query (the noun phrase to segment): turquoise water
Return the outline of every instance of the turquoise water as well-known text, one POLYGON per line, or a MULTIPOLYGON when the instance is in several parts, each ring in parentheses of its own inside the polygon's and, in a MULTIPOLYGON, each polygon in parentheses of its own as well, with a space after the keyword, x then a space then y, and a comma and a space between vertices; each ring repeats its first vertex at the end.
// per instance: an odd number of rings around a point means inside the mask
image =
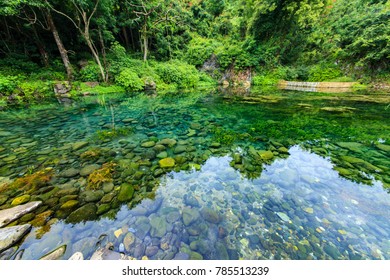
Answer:
POLYGON ((384 95, 368 97, 345 94, 305 94, 294 92, 273 91, 271 95, 263 93, 241 96, 217 92, 172 94, 161 97, 142 95, 130 98, 125 96, 89 98, 67 105, 55 103, 34 108, 11 110, 0 114, 0 209, 28 201, 43 200, 42 205, 34 212, 24 216, 11 225, 29 223, 34 226, 22 241, 0 255, 2 259, 38 259, 60 246, 67 245, 62 259, 67 259, 76 252, 81 252, 87 260, 98 249, 109 244, 113 250, 138 259, 313 259, 390 259, 390 195, 389 104, 384 95))

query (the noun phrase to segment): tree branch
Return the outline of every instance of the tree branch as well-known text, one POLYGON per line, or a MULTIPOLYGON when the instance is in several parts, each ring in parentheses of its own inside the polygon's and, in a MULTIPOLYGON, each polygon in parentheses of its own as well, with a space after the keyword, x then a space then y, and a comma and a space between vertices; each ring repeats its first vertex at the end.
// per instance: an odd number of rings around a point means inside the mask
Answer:
POLYGON ((71 17, 64 13, 56 9, 50 4, 49 4, 47 0, 45 0, 45 1, 50 9, 59 14, 67 18, 73 23, 76 28, 76 29, 80 29, 80 26, 76 24, 76 23, 71 17))

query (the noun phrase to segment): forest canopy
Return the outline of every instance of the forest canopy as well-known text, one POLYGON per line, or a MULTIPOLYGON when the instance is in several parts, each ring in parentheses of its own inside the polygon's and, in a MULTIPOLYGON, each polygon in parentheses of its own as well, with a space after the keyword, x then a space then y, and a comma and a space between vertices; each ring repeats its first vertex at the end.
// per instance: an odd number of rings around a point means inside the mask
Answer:
MULTIPOLYGON (((389 79, 390 45, 390 1, 376 0, 180 0, 173 1, 154 0, 0 0, 0 94, 6 95, 15 90, 16 85, 23 79, 62 80, 97 81, 122 85, 121 81, 130 79, 129 89, 140 89, 145 81, 168 83, 173 81, 189 86, 180 80, 189 75, 193 78, 191 85, 210 79, 202 74, 193 74, 209 60, 214 59, 220 73, 229 69, 253 71, 263 78, 271 74, 276 79, 314 80, 318 81, 344 77, 368 81, 373 78, 389 79)), ((221 75, 211 73, 212 78, 219 79, 221 75)), ((259 78, 258 84, 264 83, 264 79, 259 78)))

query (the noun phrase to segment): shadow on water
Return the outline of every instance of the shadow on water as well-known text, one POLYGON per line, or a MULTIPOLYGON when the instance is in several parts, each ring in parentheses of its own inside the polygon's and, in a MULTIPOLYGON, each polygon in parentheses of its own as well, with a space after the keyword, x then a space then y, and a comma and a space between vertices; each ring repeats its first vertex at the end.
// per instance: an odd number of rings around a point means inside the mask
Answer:
POLYGON ((0 134, 0 208, 5 209, 27 201, 42 200, 42 205, 32 213, 20 217, 13 225, 29 223, 34 227, 20 244, 2 253, 2 258, 38 259, 55 248, 67 245, 62 258, 66 259, 76 252, 82 252, 85 258, 90 258, 97 249, 108 244, 116 251, 135 258, 168 259, 388 259, 390 255, 389 230, 390 199, 386 192, 389 188, 389 128, 386 96, 333 96, 321 94, 304 95, 292 92, 279 92, 274 89, 244 95, 196 93, 106 98, 88 98, 76 105, 65 107, 51 106, 2 114, 0 134))

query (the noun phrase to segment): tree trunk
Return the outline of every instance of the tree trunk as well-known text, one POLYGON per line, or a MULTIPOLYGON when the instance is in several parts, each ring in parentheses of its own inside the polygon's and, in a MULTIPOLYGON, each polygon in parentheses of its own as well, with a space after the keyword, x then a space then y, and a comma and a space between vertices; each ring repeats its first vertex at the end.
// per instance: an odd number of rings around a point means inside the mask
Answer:
POLYGON ((46 14, 49 26, 50 29, 52 33, 56 43, 62 59, 64 65, 67 73, 68 80, 71 81, 73 80, 73 70, 66 50, 59 35, 58 31, 55 25, 52 17, 50 12, 48 11, 46 14))
POLYGON ((31 24, 34 35, 35 41, 42 59, 42 61, 45 67, 49 67, 49 57, 44 45, 40 39, 37 31, 34 25, 32 25, 31 24))
POLYGON ((100 27, 99 30, 99 38, 101 46, 102 57, 103 59, 103 63, 105 71, 104 70, 105 74, 104 81, 107 82, 108 80, 108 65, 106 57, 106 50, 103 36, 100 27))
POLYGON ((126 49, 127 50, 129 50, 130 49, 129 40, 126 28, 124 27, 122 27, 122 31, 124 38, 126 49))
POLYGON ((147 26, 145 22, 143 29, 143 40, 144 56, 143 60, 146 62, 147 61, 148 51, 148 45, 147 30, 147 26))
POLYGON ((98 53, 95 47, 94 46, 89 34, 89 30, 88 27, 86 27, 84 33, 82 34, 87 43, 87 44, 90 49, 93 56, 95 60, 98 65, 100 72, 103 81, 106 82, 106 77, 103 65, 102 64, 98 53))

